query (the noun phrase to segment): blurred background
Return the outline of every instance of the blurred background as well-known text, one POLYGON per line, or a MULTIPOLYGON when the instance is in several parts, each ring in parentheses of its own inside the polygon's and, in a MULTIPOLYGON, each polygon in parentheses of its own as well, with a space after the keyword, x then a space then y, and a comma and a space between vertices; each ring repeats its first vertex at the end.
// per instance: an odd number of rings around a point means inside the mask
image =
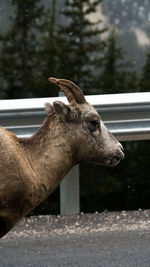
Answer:
MULTIPOLYGON (((149 91, 150 87, 150 1, 144 0, 63 0, 0 0, 0 99, 9 99, 58 96, 58 89, 54 86, 48 84, 47 78, 51 76, 69 79, 78 84, 86 95, 93 94, 105 94, 149 91)), ((150 141, 123 142, 126 157, 118 167, 108 169, 94 164, 80 164, 80 204, 82 212, 125 210, 144 208, 150 208, 150 141)), ((50 197, 31 214, 59 214, 59 187, 50 197)))

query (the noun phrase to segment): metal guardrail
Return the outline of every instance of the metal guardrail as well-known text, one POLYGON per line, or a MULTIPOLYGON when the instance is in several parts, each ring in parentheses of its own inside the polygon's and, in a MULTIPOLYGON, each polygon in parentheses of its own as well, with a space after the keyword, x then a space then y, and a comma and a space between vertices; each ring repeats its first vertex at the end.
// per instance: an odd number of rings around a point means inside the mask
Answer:
MULTIPOLYGON (((145 140, 150 138, 150 93, 129 93, 125 94, 116 94, 104 95, 86 96, 87 101, 96 108, 105 124, 112 133, 121 141, 145 140)), ((38 99, 31 99, 9 100, 0 100, 0 125, 15 133, 18 137, 27 137, 32 135, 40 126, 46 115, 44 108, 44 103, 47 102, 54 103, 58 98, 40 98, 38 99)), ((61 205, 61 214, 65 215, 79 212, 80 208, 79 199, 79 170, 78 166, 75 166, 63 181, 60 187, 61 205)), ((64 97, 59 97, 60 101, 67 103, 67 99, 64 97)))
MULTIPOLYGON (((111 132, 120 140, 126 141, 131 140, 139 140, 150 139, 150 93, 128 93, 126 94, 97 95, 93 96, 86 96, 87 101, 95 107, 100 114, 102 119, 111 132)), ((16 134, 21 137, 26 137, 32 135, 40 126, 46 115, 44 108, 44 102, 53 102, 59 98, 40 98, 38 99, 29 99, 7 100, 0 100, 0 124, 16 134)), ((67 103, 66 97, 59 97, 60 101, 67 103)))

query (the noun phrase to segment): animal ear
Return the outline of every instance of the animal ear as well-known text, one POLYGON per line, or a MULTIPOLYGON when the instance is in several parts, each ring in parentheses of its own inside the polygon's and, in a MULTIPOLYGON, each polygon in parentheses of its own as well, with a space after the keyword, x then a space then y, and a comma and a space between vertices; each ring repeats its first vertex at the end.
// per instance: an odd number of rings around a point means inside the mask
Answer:
POLYGON ((54 109, 57 114, 59 114, 62 119, 65 119, 70 121, 73 120, 73 111, 71 107, 67 105, 60 101, 55 101, 53 104, 54 109))
POLYGON ((53 106, 49 103, 48 102, 44 104, 45 110, 48 114, 52 114, 54 111, 53 106))

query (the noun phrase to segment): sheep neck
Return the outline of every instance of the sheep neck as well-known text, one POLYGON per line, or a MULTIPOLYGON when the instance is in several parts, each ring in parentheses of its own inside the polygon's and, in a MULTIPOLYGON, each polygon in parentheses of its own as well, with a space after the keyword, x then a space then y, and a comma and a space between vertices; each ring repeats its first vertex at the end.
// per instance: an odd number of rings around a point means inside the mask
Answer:
POLYGON ((35 174, 35 177, 38 177, 39 183, 44 185, 46 190, 48 194, 52 192, 59 185, 61 181, 67 173, 75 163, 73 159, 73 153, 67 130, 63 125, 63 123, 58 122, 58 118, 54 115, 55 119, 51 119, 48 117, 43 124, 39 130, 30 138, 26 142, 26 152, 28 153, 28 157, 35 174))

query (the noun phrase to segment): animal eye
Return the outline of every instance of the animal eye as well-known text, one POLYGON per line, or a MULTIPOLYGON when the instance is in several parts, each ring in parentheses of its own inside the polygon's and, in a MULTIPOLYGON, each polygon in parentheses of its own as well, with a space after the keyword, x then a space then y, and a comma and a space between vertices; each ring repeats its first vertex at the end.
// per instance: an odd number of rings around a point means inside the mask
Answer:
POLYGON ((95 119, 96 120, 90 120, 88 123, 88 127, 91 132, 93 132, 100 128, 99 125, 99 121, 95 119))
POLYGON ((99 126, 99 121, 97 120, 91 120, 91 122, 90 122, 93 127, 99 126))

